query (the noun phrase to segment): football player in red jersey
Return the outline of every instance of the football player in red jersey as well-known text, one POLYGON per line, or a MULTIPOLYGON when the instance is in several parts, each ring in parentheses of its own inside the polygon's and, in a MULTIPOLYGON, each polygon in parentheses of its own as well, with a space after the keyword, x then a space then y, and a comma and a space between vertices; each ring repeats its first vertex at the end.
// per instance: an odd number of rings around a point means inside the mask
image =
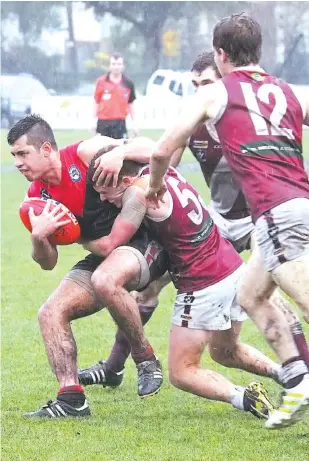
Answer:
MULTIPOLYGON (((236 292, 243 270, 242 260, 229 242, 221 237, 197 191, 174 169, 169 169, 167 183, 168 191, 159 209, 147 208, 145 200, 145 193, 149 180, 149 167, 143 167, 135 162, 124 162, 118 187, 93 186, 103 201, 107 200, 123 209, 114 224, 110 235, 89 243, 89 250, 107 256, 116 247, 125 243, 136 232, 145 217, 147 225, 169 254, 169 271, 177 292, 170 338, 169 359, 169 370, 171 382, 177 387, 205 398, 227 402, 242 410, 251 411, 256 415, 266 417, 272 408, 265 391, 261 385, 253 384, 246 389, 234 385, 221 375, 209 370, 200 369, 200 360, 207 343, 211 354, 215 356, 216 350, 224 347, 235 352, 234 366, 258 374, 275 377, 277 366, 259 351, 238 342, 238 334, 242 321, 246 318, 236 302, 236 292)), ((90 165, 88 174, 92 177, 92 165, 90 165)))
POLYGON ((309 304, 307 288, 309 284, 309 185, 302 158, 302 123, 309 125, 309 99, 307 94, 300 96, 295 88, 268 74, 258 65, 261 52, 262 37, 259 23, 242 13, 221 20, 214 29, 213 42, 216 64, 223 78, 216 83, 200 88, 192 99, 192 104, 174 126, 165 132, 157 144, 150 163, 152 172, 147 197, 156 203, 166 191, 163 179, 173 152, 184 143, 201 122, 208 122, 216 131, 223 148, 223 152, 235 178, 240 185, 248 201, 254 223, 259 251, 249 262, 245 277, 239 293, 239 301, 262 332, 277 354, 282 364, 282 378, 285 390, 280 408, 271 415, 265 426, 271 430, 295 424, 309 405, 309 377, 308 368, 300 356, 286 319, 274 304, 269 303, 269 297, 278 285, 296 302, 303 312, 305 319, 309 321, 309 304))
MULTIPOLYGON (((38 116, 30 115, 16 123, 8 134, 8 141, 17 168, 31 183, 28 192, 28 197, 39 196, 55 199, 69 208, 76 216, 81 226, 81 233, 83 240, 95 239, 110 232, 112 224, 118 213, 118 209, 110 204, 101 204, 100 210, 88 208, 89 195, 93 189, 86 185, 87 164, 97 151, 104 146, 117 145, 123 141, 102 137, 97 137, 58 150, 54 135, 49 125, 38 116)), ((70 325, 71 320, 91 314, 101 309, 105 304, 105 299, 94 292, 91 282, 92 274, 100 270, 102 258, 90 254, 70 271, 55 291, 39 310, 39 321, 49 360, 60 386, 57 398, 39 410, 27 415, 38 417, 86 416, 91 413, 83 391, 79 385, 76 359, 77 353, 75 342, 70 325)), ((111 284, 117 285, 118 298, 108 307, 113 317, 130 339, 132 355, 138 370, 138 393, 142 397, 156 393, 162 385, 162 373, 160 364, 144 334, 140 316, 132 297, 127 303, 125 312, 117 312, 117 305, 121 296, 127 293, 122 287, 131 282, 133 289, 141 288, 166 271, 166 259, 162 247, 149 238, 144 228, 124 248, 120 248, 111 254, 109 261, 104 267, 110 267, 114 277, 109 274, 111 284), (147 253, 156 248, 151 262, 146 259, 147 253)), ((57 222, 46 206, 43 215, 31 217, 33 231, 31 235, 33 259, 45 270, 52 270, 57 263, 58 255, 57 248, 50 244, 46 231, 48 223, 49 235, 57 228, 57 222)), ((132 141, 141 147, 139 154, 132 157, 141 161, 144 139, 132 141)))

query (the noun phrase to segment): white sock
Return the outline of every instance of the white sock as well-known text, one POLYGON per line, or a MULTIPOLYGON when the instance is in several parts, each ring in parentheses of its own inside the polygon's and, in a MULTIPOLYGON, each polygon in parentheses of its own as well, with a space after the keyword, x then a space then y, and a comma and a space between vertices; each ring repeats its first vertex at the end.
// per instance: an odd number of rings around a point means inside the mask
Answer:
POLYGON ((244 402, 243 404, 245 388, 243 387, 237 386, 236 388, 235 386, 235 391, 231 398, 231 404, 236 408, 242 411, 244 411, 244 402))

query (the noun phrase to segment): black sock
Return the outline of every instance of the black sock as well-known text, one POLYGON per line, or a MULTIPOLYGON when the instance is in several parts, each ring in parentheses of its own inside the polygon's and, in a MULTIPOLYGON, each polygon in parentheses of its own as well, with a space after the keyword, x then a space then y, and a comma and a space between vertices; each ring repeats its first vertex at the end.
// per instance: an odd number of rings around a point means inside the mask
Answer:
POLYGON ((65 386, 59 389, 57 397, 57 400, 62 401, 76 408, 82 406, 85 402, 86 397, 85 396, 84 391, 82 387, 78 385, 74 385, 70 386, 65 386))

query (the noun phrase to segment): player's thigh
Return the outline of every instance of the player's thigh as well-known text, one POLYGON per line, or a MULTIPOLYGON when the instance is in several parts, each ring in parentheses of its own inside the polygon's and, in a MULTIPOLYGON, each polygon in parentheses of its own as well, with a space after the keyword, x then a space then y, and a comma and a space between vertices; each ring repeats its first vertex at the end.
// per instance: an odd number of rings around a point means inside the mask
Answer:
POLYGON ((181 327, 173 324, 170 331, 169 352, 169 357, 168 359, 170 376, 176 377, 187 367, 199 365, 201 357, 209 341, 211 333, 206 330, 193 329, 181 327))
POLYGON ((222 351, 233 350, 236 346, 239 340, 239 337, 241 330, 243 322, 241 321, 232 321, 231 329, 225 330, 212 331, 209 341, 209 347, 210 353, 212 350, 217 351, 222 351))
POLYGON ((116 286, 126 286, 124 287, 135 286, 139 282, 141 274, 141 256, 138 251, 129 247, 119 247, 112 252, 97 268, 94 272, 91 279, 94 289, 102 291, 114 290, 116 286))
POLYGON ((69 321, 87 316, 99 311, 104 307, 97 300, 91 285, 91 277, 92 273, 88 271, 76 270, 72 270, 67 275, 53 293, 48 298, 41 308, 39 314, 41 317, 46 314, 65 317, 69 321))
MULTIPOLYGON (((131 251, 135 251, 140 263, 140 279, 135 281, 135 286, 131 285, 131 290, 143 291, 153 282, 159 280, 167 271, 169 262, 167 254, 161 245, 150 237, 146 231, 142 230, 136 236, 136 237, 129 242, 128 246, 123 247, 119 247, 119 249, 131 249, 131 251)), ((161 281, 163 286, 166 282, 166 277, 165 281, 161 281)), ((160 282, 157 288, 160 289, 160 282)))

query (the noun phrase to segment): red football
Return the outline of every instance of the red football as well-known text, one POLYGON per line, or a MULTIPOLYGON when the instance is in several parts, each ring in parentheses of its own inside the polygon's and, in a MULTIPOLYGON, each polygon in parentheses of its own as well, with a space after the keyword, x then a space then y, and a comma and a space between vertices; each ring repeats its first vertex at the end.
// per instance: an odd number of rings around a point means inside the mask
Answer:
MULTIPOLYGON (((63 205, 60 206, 67 214, 60 220, 66 220, 70 219, 70 223, 64 225, 55 231, 49 238, 50 242, 55 245, 67 245, 71 244, 75 242, 79 239, 80 235, 80 227, 78 222, 75 216, 63 205)), ((27 228, 31 233, 32 229, 28 213, 30 207, 32 207, 35 215, 39 216, 42 212, 47 202, 47 200, 51 202, 50 211, 60 203, 50 199, 36 198, 29 198, 21 203, 19 210, 19 214, 22 221, 26 228, 27 228)))

